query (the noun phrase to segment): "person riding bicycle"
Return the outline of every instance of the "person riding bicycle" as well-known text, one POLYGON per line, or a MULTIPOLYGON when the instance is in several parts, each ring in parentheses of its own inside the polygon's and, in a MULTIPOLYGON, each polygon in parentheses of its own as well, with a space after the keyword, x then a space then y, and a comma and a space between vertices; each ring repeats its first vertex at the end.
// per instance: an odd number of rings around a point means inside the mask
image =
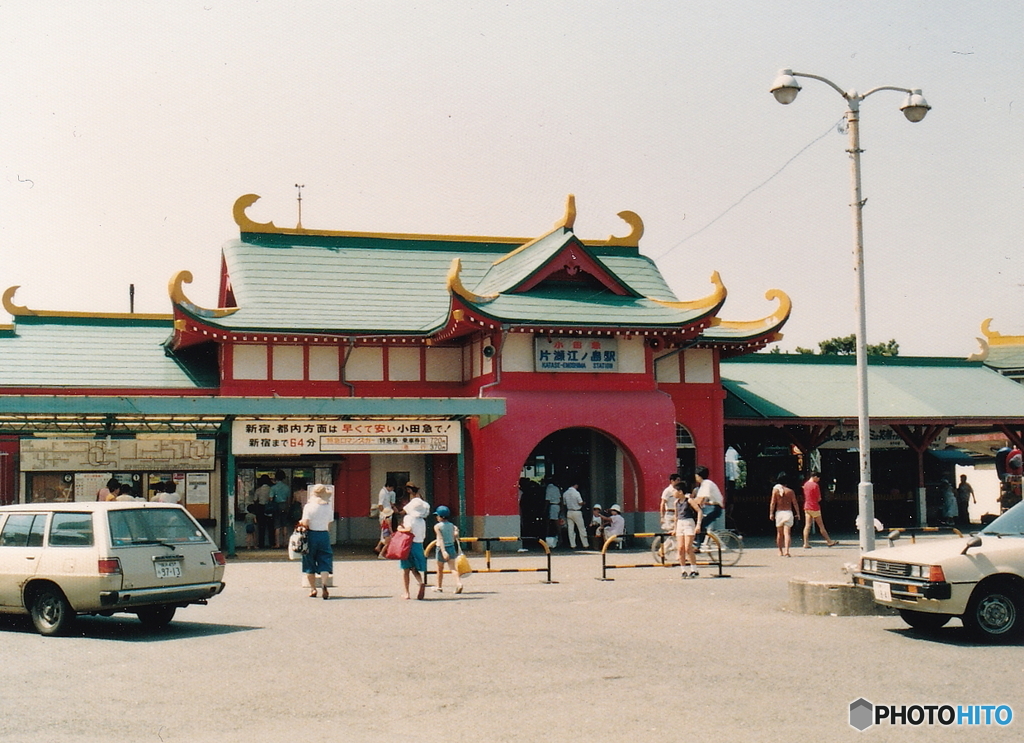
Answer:
POLYGON ((698 465, 695 469, 695 479, 698 485, 696 496, 700 503, 703 514, 703 518, 700 529, 695 537, 693 546, 695 551, 699 551, 707 533, 708 526, 714 522, 723 511, 724 503, 721 491, 715 483, 708 478, 709 472, 708 467, 698 465))

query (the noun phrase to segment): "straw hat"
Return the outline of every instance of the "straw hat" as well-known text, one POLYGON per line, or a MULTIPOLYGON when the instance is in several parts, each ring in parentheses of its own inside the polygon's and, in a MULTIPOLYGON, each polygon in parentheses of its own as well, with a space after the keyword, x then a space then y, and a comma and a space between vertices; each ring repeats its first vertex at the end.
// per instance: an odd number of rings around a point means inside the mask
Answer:
POLYGON ((328 503, 330 496, 327 485, 317 484, 309 488, 308 493, 310 497, 315 499, 319 504, 323 505, 328 503))

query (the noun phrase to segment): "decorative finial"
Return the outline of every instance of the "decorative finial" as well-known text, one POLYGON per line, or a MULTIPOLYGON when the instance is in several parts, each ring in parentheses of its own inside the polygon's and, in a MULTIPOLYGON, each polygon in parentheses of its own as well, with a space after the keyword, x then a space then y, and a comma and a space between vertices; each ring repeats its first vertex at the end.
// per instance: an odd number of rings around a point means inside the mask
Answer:
POLYGON ((300 184, 296 183, 295 186, 298 193, 297 197, 298 207, 298 220, 296 229, 302 229, 302 220, 301 222, 302 214, 301 206, 302 196, 302 189, 305 187, 304 184, 300 184))
POLYGON ((564 217, 555 224, 556 228, 562 227, 570 231, 573 230, 576 213, 575 195, 570 193, 567 197, 564 217))

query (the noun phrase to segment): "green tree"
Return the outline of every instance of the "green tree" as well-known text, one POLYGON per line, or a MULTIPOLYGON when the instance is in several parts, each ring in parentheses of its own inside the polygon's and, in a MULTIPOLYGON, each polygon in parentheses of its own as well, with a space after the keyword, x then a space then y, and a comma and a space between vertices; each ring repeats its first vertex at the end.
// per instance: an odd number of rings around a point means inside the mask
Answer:
MULTIPOLYGON (((854 355, 856 351, 856 334, 843 337, 837 337, 819 342, 819 354, 824 355, 854 355)), ((899 350, 899 344, 894 338, 886 342, 875 344, 867 344, 866 351, 869 356, 898 356, 899 350)), ((805 352, 805 349, 798 349, 798 352, 805 352)))

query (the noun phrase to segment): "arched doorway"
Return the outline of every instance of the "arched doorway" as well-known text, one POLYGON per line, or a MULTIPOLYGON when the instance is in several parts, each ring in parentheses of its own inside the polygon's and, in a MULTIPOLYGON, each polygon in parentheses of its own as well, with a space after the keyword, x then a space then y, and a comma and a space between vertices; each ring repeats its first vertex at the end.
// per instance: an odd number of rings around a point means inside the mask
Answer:
MULTIPOLYGON (((571 485, 576 485, 583 498, 585 521, 589 523, 591 509, 594 504, 601 504, 605 510, 614 503, 618 503, 627 517, 627 529, 631 529, 628 513, 639 511, 639 486, 635 467, 629 455, 613 440, 598 430, 582 427, 573 427, 559 430, 547 436, 534 447, 523 464, 520 480, 520 517, 523 536, 542 538, 548 536, 547 504, 544 498, 546 480, 552 477, 561 492, 571 485)), ((566 544, 563 532, 560 544, 566 544)))

